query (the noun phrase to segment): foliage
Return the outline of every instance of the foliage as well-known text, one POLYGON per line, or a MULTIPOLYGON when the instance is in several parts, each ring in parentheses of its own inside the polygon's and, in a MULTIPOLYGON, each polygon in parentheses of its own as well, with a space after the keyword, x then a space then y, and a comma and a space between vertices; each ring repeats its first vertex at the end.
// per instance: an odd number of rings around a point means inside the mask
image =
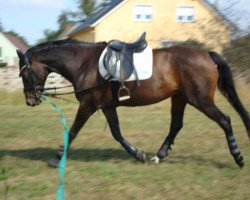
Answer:
POLYGON ((58 17, 58 20, 57 21, 59 25, 59 30, 63 30, 67 24, 71 23, 73 18, 73 20, 77 19, 77 17, 79 17, 77 12, 73 12, 68 10, 64 10, 58 17))
POLYGON ((95 8, 96 2, 95 0, 79 0, 78 3, 79 3, 79 7, 83 15, 87 18, 91 16, 92 16, 93 13, 95 8))
POLYGON ((77 0, 79 10, 74 12, 69 10, 66 10, 62 11, 57 20, 59 27, 57 30, 52 30, 48 29, 44 30, 43 34, 44 34, 43 38, 40 39, 36 42, 39 43, 55 40, 56 40, 60 34, 64 31, 68 24, 70 24, 78 22, 83 20, 91 16, 97 10, 101 9, 106 6, 107 1, 103 0, 102 1, 88 0, 77 0))
POLYGON ((1 60, 0 61, 0 68, 6 67, 7 65, 7 63, 1 60))
POLYGON ((188 39, 190 40, 182 41, 170 41, 162 42, 162 47, 169 47, 175 45, 181 45, 195 47, 200 49, 209 50, 211 49, 204 43, 197 41, 198 40, 188 39))
POLYGON ((54 30, 46 29, 43 31, 44 37, 38 40, 37 43, 41 43, 56 40, 59 35, 61 31, 62 30, 54 30))
POLYGON ((249 80, 250 80, 250 59, 249 55, 250 49, 250 34, 249 34, 242 37, 236 39, 231 42, 228 46, 224 48, 223 53, 223 55, 226 59, 230 66, 232 66, 235 73, 238 74, 244 74, 245 77, 249 80))
POLYGON ((64 10, 64 11, 60 12, 62 13, 58 16, 57 24, 58 22, 59 28, 56 30, 46 29, 43 31, 44 37, 38 40, 37 43, 41 43, 51 41, 56 40, 61 33, 63 32, 68 24, 72 22, 70 20, 71 18, 75 18, 79 15, 78 14, 73 12, 64 10))
POLYGON ((200 49, 209 50, 211 49, 204 43, 198 41, 196 40, 190 39, 185 41, 179 43, 179 44, 189 46, 195 47, 200 49))
POLYGON ((0 20, 0 32, 3 32, 4 30, 4 26, 3 28, 1 17, 0 20))
POLYGON ((250 49, 250 34, 247 35, 237 39, 233 40, 230 45, 224 48, 223 53, 223 54, 229 63, 240 70, 245 70, 250 68, 250 59, 249 55, 250 49))

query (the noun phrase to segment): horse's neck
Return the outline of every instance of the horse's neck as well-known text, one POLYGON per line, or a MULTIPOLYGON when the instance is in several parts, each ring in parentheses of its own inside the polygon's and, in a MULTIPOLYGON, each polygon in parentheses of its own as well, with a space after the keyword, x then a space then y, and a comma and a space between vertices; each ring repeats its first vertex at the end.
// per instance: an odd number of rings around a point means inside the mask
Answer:
POLYGON ((87 48, 85 49, 79 49, 79 51, 78 52, 84 55, 85 50, 87 54, 88 52, 88 56, 75 56, 70 57, 70 56, 67 52, 63 53, 62 51, 53 52, 53 56, 53 57, 52 58, 48 58, 49 60, 51 59, 51 61, 49 65, 48 63, 51 72, 54 72, 60 74, 74 85, 76 86, 79 84, 81 84, 79 80, 83 80, 85 78, 82 76, 90 75, 91 73, 91 76, 96 77, 98 62, 100 56, 102 52, 105 47, 105 45, 104 45, 97 48, 92 49, 91 54, 90 52, 87 48), (90 59, 93 59, 92 63, 96 61, 96 66, 89 66, 85 65, 85 63, 89 63, 90 59), (54 56, 55 59, 53 61, 54 56), (60 59, 57 58, 62 58, 60 59))
POLYGON ((51 54, 47 54, 51 57, 46 58, 44 55, 41 55, 41 57, 43 61, 47 66, 49 70, 49 73, 51 73, 53 72, 61 75, 73 84, 74 80, 75 72, 76 74, 75 66, 71 65, 70 67, 67 61, 67 58, 63 57, 63 54, 53 52, 52 57, 51 56, 51 54))

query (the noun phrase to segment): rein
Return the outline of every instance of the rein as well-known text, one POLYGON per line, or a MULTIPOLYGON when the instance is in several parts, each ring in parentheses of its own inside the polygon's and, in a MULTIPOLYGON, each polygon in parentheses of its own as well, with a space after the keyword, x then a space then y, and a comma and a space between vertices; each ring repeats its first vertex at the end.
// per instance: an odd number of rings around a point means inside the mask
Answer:
MULTIPOLYGON (((30 90, 35 92, 37 91, 42 92, 42 95, 47 96, 49 96, 53 98, 57 98, 57 96, 73 94, 82 93, 82 94, 86 94, 90 92, 94 92, 96 89, 97 88, 107 83, 111 78, 111 77, 107 79, 104 79, 104 81, 98 83, 94 86, 89 88, 76 90, 74 91, 69 92, 57 93, 56 92, 56 91, 61 89, 72 87, 74 86, 73 84, 71 85, 59 87, 47 87, 39 86, 35 84, 34 77, 35 77, 38 79, 40 79, 37 75, 32 69, 30 64, 29 63, 25 65, 24 65, 20 71, 19 76, 19 77, 23 75, 22 74, 23 70, 27 68, 28 70, 28 74, 30 81, 32 85, 31 87, 26 87, 25 86, 24 91, 26 91, 30 90), (53 90, 55 91, 54 93, 47 93, 43 91, 51 91, 49 90, 53 90)), ((67 99, 59 98, 62 100, 66 100, 67 99)))
POLYGON ((43 95, 48 96, 56 96, 72 94, 83 93, 83 94, 95 91, 95 89, 107 83, 108 81, 109 80, 104 80, 104 81, 97 83, 98 84, 94 86, 89 88, 76 90, 75 91, 59 93, 56 93, 57 90, 62 89, 69 87, 73 87, 73 85, 61 87, 55 87, 41 88, 36 89, 38 90, 42 90, 44 91, 49 90, 53 90, 56 92, 54 93, 43 93, 43 95))

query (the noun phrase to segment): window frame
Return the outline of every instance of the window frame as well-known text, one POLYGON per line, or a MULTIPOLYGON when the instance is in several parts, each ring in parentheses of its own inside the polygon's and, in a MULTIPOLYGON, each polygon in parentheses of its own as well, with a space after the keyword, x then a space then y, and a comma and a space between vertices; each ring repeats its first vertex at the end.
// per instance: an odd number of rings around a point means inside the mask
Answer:
POLYGON ((196 17, 196 12, 195 7, 190 5, 191 6, 186 5, 188 6, 179 5, 181 6, 176 6, 176 21, 180 23, 191 23, 195 22, 196 18, 195 15, 196 17), (188 8, 193 10, 191 11, 192 10, 188 11, 185 12, 189 12, 191 13, 190 15, 186 14, 182 14, 181 15, 180 10, 178 12, 178 8, 179 9, 189 9, 188 8), (192 19, 189 19, 189 17, 192 17, 192 19), (180 19, 181 18, 183 19, 180 19))
POLYGON ((151 22, 153 19, 153 5, 151 4, 135 4, 133 7, 133 19, 134 21, 145 22, 151 22), (143 12, 143 8, 144 6, 145 10, 143 12), (141 11, 138 10, 141 9, 141 11))

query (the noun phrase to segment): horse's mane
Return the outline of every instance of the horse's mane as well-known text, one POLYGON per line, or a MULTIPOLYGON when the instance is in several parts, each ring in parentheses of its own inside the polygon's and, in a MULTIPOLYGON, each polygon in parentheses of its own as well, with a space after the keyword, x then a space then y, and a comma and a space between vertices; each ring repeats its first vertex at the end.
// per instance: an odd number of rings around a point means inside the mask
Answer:
POLYGON ((55 47, 64 47, 71 46, 90 47, 94 47, 98 46, 103 45, 106 43, 104 42, 92 43, 88 42, 84 42, 73 39, 65 39, 61 40, 56 40, 42 43, 37 45, 30 48, 26 51, 26 55, 31 55, 32 53, 44 50, 49 50, 55 47))

